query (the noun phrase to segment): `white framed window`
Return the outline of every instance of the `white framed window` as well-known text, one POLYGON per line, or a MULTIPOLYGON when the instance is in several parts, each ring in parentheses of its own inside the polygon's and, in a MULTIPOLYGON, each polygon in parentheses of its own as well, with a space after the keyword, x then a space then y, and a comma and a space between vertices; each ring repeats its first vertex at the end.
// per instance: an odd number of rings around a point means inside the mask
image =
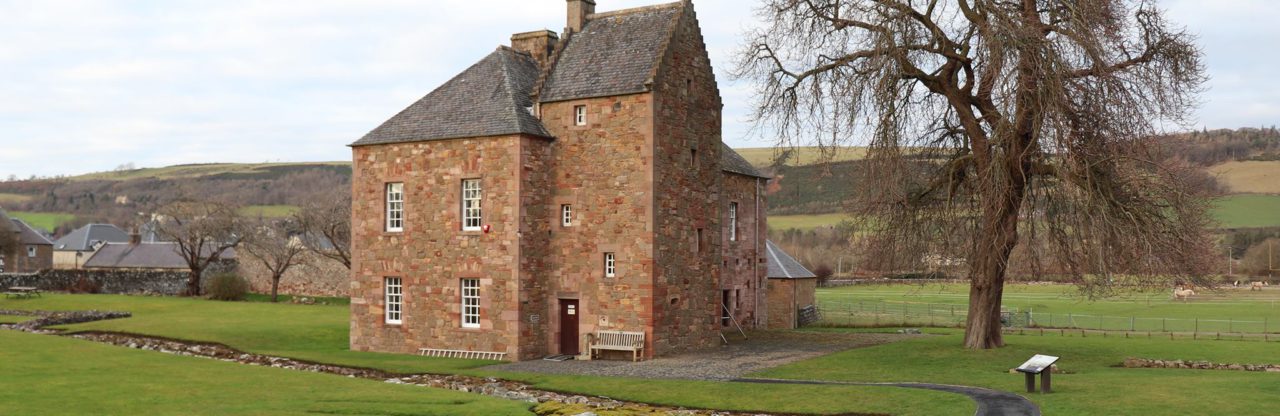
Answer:
POLYGON ((604 269, 605 277, 616 277, 616 260, 615 253, 611 252, 607 252, 603 254, 604 264, 604 269))
POLYGON ((566 204, 561 205, 561 209, 562 227, 568 227, 572 226, 572 208, 570 204, 566 204))
POLYGON ((385 322, 389 324, 402 324, 402 319, 403 293, 402 281, 400 277, 384 277, 385 317, 385 322))
POLYGON ((28 257, 33 258, 37 256, 37 250, 36 246, 27 246, 27 253, 28 257))
POLYGON ((737 221, 737 217, 738 203, 732 201, 729 206, 728 216, 729 228, 729 241, 736 241, 737 221))
POLYGON ((482 192, 480 179, 467 179, 462 181, 462 229, 465 231, 477 231, 481 229, 482 219, 482 209, 481 204, 482 192))
POLYGON ((479 279, 461 279, 461 291, 462 321, 461 326, 464 328, 480 328, 480 290, 479 279))
POLYGON ((399 232, 403 231, 404 219, 404 188, 403 183, 387 183, 386 188, 386 231, 391 232, 399 232))
POLYGON ((575 125, 580 126, 585 126, 587 123, 586 105, 579 105, 574 107, 574 119, 575 125))

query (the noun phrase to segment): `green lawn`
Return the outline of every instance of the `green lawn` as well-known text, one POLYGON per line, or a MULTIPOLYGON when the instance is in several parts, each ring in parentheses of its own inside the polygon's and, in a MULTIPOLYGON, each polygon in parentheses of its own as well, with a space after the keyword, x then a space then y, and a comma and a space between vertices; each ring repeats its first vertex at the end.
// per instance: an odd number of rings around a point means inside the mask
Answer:
POLYGON ((880 387, 851 387, 773 386, 670 380, 639 380, 635 379, 507 373, 477 368, 493 362, 485 361, 431 358, 409 355, 354 352, 347 349, 348 307, 340 305, 300 305, 247 302, 219 302, 185 298, 50 294, 42 298, 18 300, 0 300, 0 309, 80 310, 85 309, 133 311, 133 318, 69 325, 67 329, 129 332, 180 339, 222 343, 244 351, 405 373, 428 372, 500 377, 528 382, 538 388, 605 396, 625 400, 682 406, 747 411, 832 413, 887 413, 907 415, 972 414, 974 406, 968 399, 954 394, 880 387))
POLYGON ((51 231, 64 223, 70 222, 75 220, 76 216, 72 214, 58 213, 28 212, 14 211, 8 213, 13 217, 17 218, 35 227, 41 228, 46 231, 51 231))
POLYGON ((765 371, 760 376, 780 378, 887 382, 928 380, 939 383, 978 386, 1014 392, 1023 391, 1023 375, 1007 372, 1034 354, 1060 355, 1059 367, 1069 373, 1053 375, 1054 393, 1048 395, 1030 394, 1026 396, 1039 404, 1046 415, 1179 415, 1199 414, 1272 415, 1276 410, 1266 402, 1280 387, 1280 378, 1272 373, 1232 371, 1147 369, 1128 369, 1115 367, 1127 357, 1197 360, 1234 363, 1277 363, 1280 359, 1275 343, 1228 341, 1177 341, 1091 337, 1031 336, 1006 335, 1007 346, 998 350, 970 351, 962 349, 960 330, 931 330, 927 332, 944 334, 873 347, 846 351, 765 371))
POLYGON ((17 323, 24 322, 28 320, 34 319, 34 317, 28 316, 1 315, 0 315, 0 324, 4 324, 17 323))
POLYGON ((768 225, 771 230, 776 230, 797 229, 805 231, 820 227, 832 227, 849 218, 847 214, 817 214, 813 215, 780 215, 768 217, 768 225))
POLYGON ((1280 226, 1280 195, 1263 195, 1242 194, 1223 197, 1214 201, 1213 213, 1222 228, 1254 228, 1280 226))
POLYGON ((207 359, 156 353, 54 336, 0 331, 0 398, 0 415, 147 415, 240 414, 270 415, 315 414, 453 415, 530 415, 529 404, 472 394, 266 367, 250 366, 207 359))
POLYGON ((277 218, 286 217, 297 212, 300 208, 293 205, 253 205, 242 207, 239 211, 240 215, 247 217, 254 218, 262 217, 267 218, 277 218))

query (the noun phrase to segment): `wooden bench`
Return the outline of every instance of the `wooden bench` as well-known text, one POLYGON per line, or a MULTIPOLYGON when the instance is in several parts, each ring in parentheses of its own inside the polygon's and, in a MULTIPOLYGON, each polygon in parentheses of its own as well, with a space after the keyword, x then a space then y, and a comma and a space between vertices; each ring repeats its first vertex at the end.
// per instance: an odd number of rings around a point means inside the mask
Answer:
POLYGON ((6 298, 14 297, 21 298, 30 298, 34 296, 41 296, 40 289, 33 287, 9 287, 5 293, 6 298))
POLYGON ((593 360, 596 356, 596 351, 603 350, 631 351, 633 355, 633 362, 638 360, 640 353, 644 348, 645 342, 645 332, 639 332, 619 331, 599 330, 594 336, 589 345, 590 354, 593 360))

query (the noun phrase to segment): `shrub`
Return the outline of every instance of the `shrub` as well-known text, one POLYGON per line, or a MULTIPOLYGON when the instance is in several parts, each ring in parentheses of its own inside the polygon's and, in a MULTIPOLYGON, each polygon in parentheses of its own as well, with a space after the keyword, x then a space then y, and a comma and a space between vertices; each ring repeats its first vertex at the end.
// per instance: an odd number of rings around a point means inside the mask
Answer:
POLYGON ((817 285, 823 287, 827 286, 830 279, 833 276, 834 272, 831 267, 825 264, 820 264, 812 271, 817 278, 817 285))
POLYGON ((75 294, 96 294, 101 293, 101 284, 85 276, 81 276, 74 282, 69 285, 66 289, 67 292, 75 294))
POLYGON ((246 280, 234 273, 217 273, 207 280, 207 285, 205 292, 209 299, 227 301, 239 301, 244 300, 248 292, 249 285, 246 280))

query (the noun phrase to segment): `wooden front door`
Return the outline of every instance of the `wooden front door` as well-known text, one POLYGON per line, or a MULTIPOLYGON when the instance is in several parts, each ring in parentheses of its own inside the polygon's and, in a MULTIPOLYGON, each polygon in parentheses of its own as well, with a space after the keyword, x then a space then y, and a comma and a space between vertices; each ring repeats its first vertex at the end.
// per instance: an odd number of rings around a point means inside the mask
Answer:
POLYGON ((576 355, 580 354, 579 336, 579 317, 578 300, 574 299, 560 299, 560 353, 567 355, 576 355))

